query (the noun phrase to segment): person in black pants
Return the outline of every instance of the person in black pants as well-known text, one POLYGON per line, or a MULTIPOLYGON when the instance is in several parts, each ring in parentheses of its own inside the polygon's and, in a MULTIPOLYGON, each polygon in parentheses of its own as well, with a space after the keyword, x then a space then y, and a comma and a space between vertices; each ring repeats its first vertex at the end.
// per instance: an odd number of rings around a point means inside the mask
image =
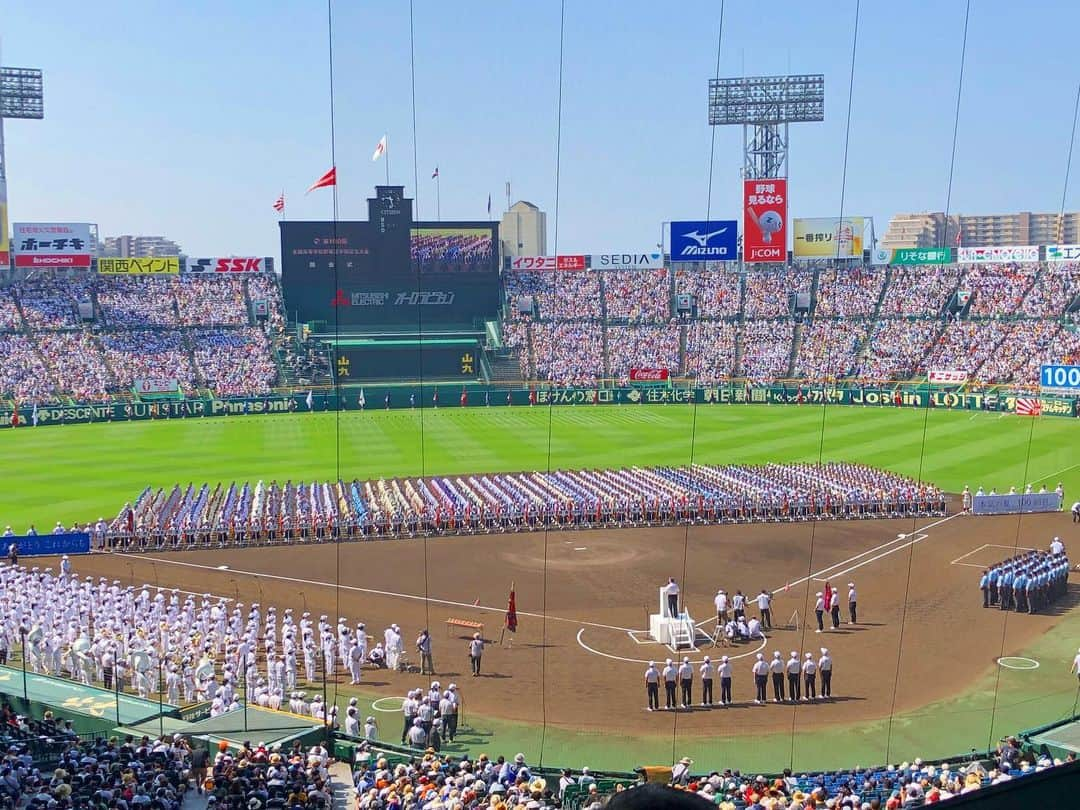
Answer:
POLYGON ((655 662, 650 661, 644 677, 647 692, 648 704, 648 711, 654 711, 659 710, 659 699, 658 695, 660 674, 656 667, 655 662))
POLYGON ((816 596, 815 613, 818 627, 816 632, 821 633, 824 629, 823 621, 824 609, 824 601, 822 592, 817 592, 816 596))
POLYGON ((756 692, 755 704, 764 704, 767 700, 767 681, 769 670, 769 665, 765 662, 762 653, 756 654, 756 660, 752 668, 752 672, 754 676, 756 692))
POLYGON ((679 681, 681 692, 681 704, 683 708, 690 708, 692 705, 692 686, 693 670, 688 657, 684 657, 683 661, 679 669, 679 681))
POLYGON ((676 691, 677 669, 674 667, 671 659, 667 659, 662 675, 664 679, 666 702, 666 708, 673 711, 676 707, 676 691))
POLYGON ((792 650, 790 657, 785 666, 788 680, 788 691, 791 702, 798 702, 801 694, 800 681, 801 667, 797 652, 792 650))
POLYGON ((815 662, 811 653, 806 653, 802 668, 805 684, 805 692, 804 699, 813 702, 816 698, 816 675, 817 667, 815 662))
POLYGON ((712 707, 713 703, 713 684, 714 668, 708 656, 706 656, 700 669, 700 673, 702 680, 702 706, 712 707))
POLYGON ((818 662, 818 668, 821 679, 821 696, 824 698, 831 698, 832 659, 827 648, 821 648, 821 656, 818 662))
POLYGON ((732 701, 731 682, 732 668, 728 656, 723 656, 718 671, 720 677, 721 693, 720 701, 721 705, 730 705, 732 701))
POLYGON ((769 669, 771 674, 774 696, 774 702, 780 703, 785 701, 784 678, 784 673, 785 667, 779 651, 774 651, 772 660, 769 665, 769 669))

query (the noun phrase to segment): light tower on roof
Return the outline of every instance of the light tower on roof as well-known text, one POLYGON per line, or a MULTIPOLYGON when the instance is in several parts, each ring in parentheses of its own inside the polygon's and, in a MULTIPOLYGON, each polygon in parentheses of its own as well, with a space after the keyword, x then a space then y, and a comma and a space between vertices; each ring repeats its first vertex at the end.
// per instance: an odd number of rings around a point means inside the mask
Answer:
POLYGON ((9 264, 9 233, 7 205, 6 172, 6 159, 4 143, 4 119, 32 119, 39 120, 44 117, 42 71, 38 69, 6 67, 0 67, 0 269, 6 269, 9 264))

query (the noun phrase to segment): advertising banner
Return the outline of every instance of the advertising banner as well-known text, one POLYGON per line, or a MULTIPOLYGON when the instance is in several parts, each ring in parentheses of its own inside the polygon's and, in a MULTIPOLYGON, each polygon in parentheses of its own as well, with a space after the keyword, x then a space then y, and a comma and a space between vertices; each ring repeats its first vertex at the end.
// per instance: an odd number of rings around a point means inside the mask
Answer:
POLYGON ((1040 367, 1040 385, 1045 388, 1054 388, 1080 390, 1080 365, 1045 364, 1040 367))
POLYGON ((1 541, 5 555, 10 545, 15 544, 18 550, 18 555, 22 557, 70 554, 84 554, 90 552, 90 536, 85 532, 39 535, 20 535, 5 537, 1 541))
POLYGON ((944 247, 940 248, 899 248, 895 249, 879 248, 873 251, 871 255, 871 263, 875 265, 911 265, 934 264, 947 264, 951 262, 952 256, 951 248, 944 247))
POLYGON ((636 368, 630 370, 630 380, 640 382, 650 382, 667 381, 669 378, 669 370, 666 368, 636 368))
POLYGON ((1059 511, 1061 507, 1062 497, 1054 492, 1040 493, 989 495, 974 495, 972 501, 972 513, 978 515, 1010 514, 1059 511))
POLYGON ((515 257, 510 260, 510 268, 514 270, 585 270, 587 266, 586 255, 536 256, 525 256, 515 257))
POLYGON ((998 247, 979 247, 967 248, 961 247, 957 249, 959 263, 986 263, 1009 262, 1037 262, 1039 258, 1039 246, 1000 246, 998 247))
POLYGON ((156 394, 179 393, 180 387, 178 380, 174 379, 135 379, 133 387, 133 391, 137 394, 156 394))
POLYGON ((214 257, 212 258, 187 258, 183 272, 187 274, 239 274, 264 272, 269 264, 268 260, 260 257, 214 257))
POLYGON ((594 253, 589 256, 591 269, 662 269, 664 265, 663 254, 658 252, 635 251, 637 252, 626 252, 594 253))
POLYGON ((795 257, 853 258, 862 256, 865 224, 863 217, 846 217, 842 220, 838 218, 795 218, 794 223, 793 249, 795 257))
POLYGON ((91 266, 92 252, 91 225, 86 223, 13 223, 10 239, 16 268, 45 268, 52 267, 75 268, 87 268, 91 266))
POLYGON ((0 177, 0 269, 5 269, 9 266, 10 260, 9 244, 10 242, 8 222, 6 188, 6 180, 0 177))
POLYGON ((1076 244, 1067 244, 1063 245, 1048 245, 1046 248, 1046 262, 1080 261, 1080 245, 1076 244))
POLYGON ((98 273, 104 275, 175 275, 180 273, 179 256, 169 256, 167 257, 124 258, 102 258, 98 260, 98 273))
POLYGON ((968 378, 968 373, 960 369, 931 369, 928 374, 928 382, 936 384, 962 384, 966 382, 968 378))
POLYGON ((743 245, 744 261, 748 263, 765 262, 786 262, 787 230, 787 178, 771 178, 744 181, 744 210, 743 245))
POLYGON ((671 244, 670 249, 671 262, 733 261, 737 259, 737 249, 738 225, 736 220, 714 220, 710 221, 674 221, 670 223, 671 244))

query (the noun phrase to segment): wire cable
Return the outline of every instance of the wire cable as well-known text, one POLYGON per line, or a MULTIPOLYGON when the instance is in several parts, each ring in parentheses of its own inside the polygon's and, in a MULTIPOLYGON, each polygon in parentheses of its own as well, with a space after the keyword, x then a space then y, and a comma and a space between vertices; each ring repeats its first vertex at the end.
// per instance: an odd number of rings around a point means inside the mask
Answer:
MULTIPOLYGON (((565 0, 560 0, 556 125, 555 175, 553 219, 553 254, 558 257, 560 208, 561 152, 563 85, 565 34, 565 0)), ((540 746, 538 760, 542 768, 546 737, 546 696, 547 614, 549 539, 550 529, 546 524, 543 536, 543 555, 541 609, 541 650, 540 673, 541 729, 540 746)), ((548 409, 546 470, 551 473, 554 397, 549 397, 548 409)), ((551 341, 549 372, 554 372, 554 357, 556 340, 551 341)), ((551 287, 554 300, 557 272, 553 269, 551 287)))
MULTIPOLYGON (((905 577, 904 598, 901 607, 900 625, 897 644, 897 661, 887 724, 885 761, 888 761, 892 746, 892 733, 896 709, 897 696, 902 668, 904 640, 914 554, 914 549, 916 544, 913 540, 908 547, 908 556, 905 577)), ((944 248, 947 239, 948 221, 955 166, 959 119, 962 96, 971 3, 967 0, 963 28, 961 54, 956 101, 954 113, 954 121, 946 199, 944 225, 942 229, 942 242, 937 246, 944 248)), ((915 482, 922 486, 926 451, 926 441, 932 393, 928 382, 918 468, 915 482)), ((916 531, 917 518, 912 517, 912 533, 916 531)))
MULTIPOLYGON (((692 408, 689 458, 688 469, 688 489, 692 494, 695 471, 694 466, 698 409, 696 398, 691 388, 691 396, 694 396, 692 408)), ((706 223, 710 222, 715 159, 716 137, 717 129, 714 125, 711 130, 706 202, 706 223)), ((687 597, 686 578, 687 573, 690 523, 686 522, 684 529, 682 567, 680 580, 682 584, 684 605, 687 597)), ((722 51, 725 1, 721 0, 719 26, 717 40, 714 78, 719 80, 722 51)), ((677 736, 679 714, 676 710, 673 714, 672 729, 672 762, 676 761, 677 736)))

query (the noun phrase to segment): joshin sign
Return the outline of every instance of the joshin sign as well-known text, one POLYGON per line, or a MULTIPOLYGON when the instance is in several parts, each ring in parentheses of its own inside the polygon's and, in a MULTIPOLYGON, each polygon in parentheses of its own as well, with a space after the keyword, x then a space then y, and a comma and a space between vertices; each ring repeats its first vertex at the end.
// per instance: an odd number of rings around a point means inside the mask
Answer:
POLYGON ((744 180, 744 262, 783 262, 786 258, 787 232, 787 178, 744 180))

